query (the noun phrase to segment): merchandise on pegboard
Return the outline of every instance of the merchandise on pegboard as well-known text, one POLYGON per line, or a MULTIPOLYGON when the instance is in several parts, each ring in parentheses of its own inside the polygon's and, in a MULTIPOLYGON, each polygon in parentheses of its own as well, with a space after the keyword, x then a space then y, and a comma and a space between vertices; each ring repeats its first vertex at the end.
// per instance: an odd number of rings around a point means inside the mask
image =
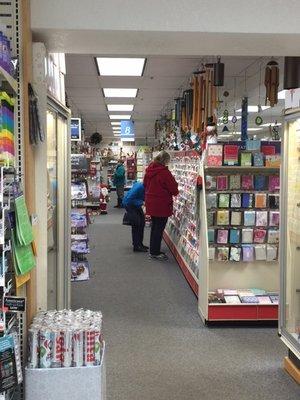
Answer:
POLYGON ((202 162, 201 175, 204 183, 201 198, 201 234, 203 238, 202 244, 207 250, 201 257, 202 274, 204 285, 203 289, 207 294, 207 300, 203 295, 199 304, 200 314, 206 322, 224 320, 251 320, 255 321, 274 320, 278 319, 278 293, 279 289, 278 268, 279 222, 280 218, 279 207, 281 146, 279 141, 270 142, 254 140, 209 144, 202 162), (231 309, 227 306, 236 307, 231 309))
POLYGON ((137 162, 136 157, 127 157, 126 160, 126 186, 130 188, 135 180, 136 180, 137 170, 137 162))

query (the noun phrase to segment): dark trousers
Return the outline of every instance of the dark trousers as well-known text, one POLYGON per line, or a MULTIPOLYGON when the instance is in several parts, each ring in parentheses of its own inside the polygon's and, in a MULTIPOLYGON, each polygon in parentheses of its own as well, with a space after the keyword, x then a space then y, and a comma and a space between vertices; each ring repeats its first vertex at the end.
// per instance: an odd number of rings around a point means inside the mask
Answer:
POLYGON ((159 255, 161 252, 161 245, 163 233, 168 219, 168 217, 153 217, 152 215, 151 219, 152 223, 151 227, 150 244, 150 254, 153 255, 159 255))
POLYGON ((132 228, 132 243, 134 248, 137 248, 143 245, 145 218, 144 213, 141 207, 129 206, 127 206, 126 209, 128 216, 128 220, 130 221, 132 228))

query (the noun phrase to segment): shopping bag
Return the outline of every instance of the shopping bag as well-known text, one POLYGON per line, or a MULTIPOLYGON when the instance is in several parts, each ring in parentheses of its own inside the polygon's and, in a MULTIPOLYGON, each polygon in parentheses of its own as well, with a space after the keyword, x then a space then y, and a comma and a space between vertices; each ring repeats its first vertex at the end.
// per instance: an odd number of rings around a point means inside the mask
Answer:
POLYGON ((128 213, 126 211, 123 217, 123 225, 131 226, 131 224, 128 213))

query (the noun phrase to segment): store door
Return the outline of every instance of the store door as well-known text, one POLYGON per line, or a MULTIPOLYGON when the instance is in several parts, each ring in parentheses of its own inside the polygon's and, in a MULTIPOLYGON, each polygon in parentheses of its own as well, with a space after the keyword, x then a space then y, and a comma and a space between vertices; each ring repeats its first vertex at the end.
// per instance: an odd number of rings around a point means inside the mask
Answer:
POLYGON ((69 306, 70 298, 70 237, 70 166, 70 153, 69 116, 68 111, 63 108, 53 100, 48 98, 47 123, 47 163, 48 191, 47 195, 48 211, 48 234, 47 238, 48 246, 48 309, 60 309, 69 306))

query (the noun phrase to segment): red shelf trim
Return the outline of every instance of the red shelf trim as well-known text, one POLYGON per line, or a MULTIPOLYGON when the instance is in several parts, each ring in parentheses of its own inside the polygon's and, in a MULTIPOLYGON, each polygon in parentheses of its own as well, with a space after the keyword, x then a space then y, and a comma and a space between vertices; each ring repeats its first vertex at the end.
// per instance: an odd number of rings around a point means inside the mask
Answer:
POLYGON ((249 321, 268 321, 266 320, 274 321, 278 320, 278 305, 249 305, 245 304, 237 305, 226 305, 222 306, 221 304, 215 305, 210 304, 208 308, 208 321, 225 321, 229 320, 242 321, 242 320, 249 321))
POLYGON ((195 280, 193 276, 190 272, 185 261, 177 249, 173 242, 169 236, 165 231, 164 233, 164 239, 170 250, 174 256, 182 272, 194 293, 198 298, 198 291, 199 289, 198 284, 195 280))

